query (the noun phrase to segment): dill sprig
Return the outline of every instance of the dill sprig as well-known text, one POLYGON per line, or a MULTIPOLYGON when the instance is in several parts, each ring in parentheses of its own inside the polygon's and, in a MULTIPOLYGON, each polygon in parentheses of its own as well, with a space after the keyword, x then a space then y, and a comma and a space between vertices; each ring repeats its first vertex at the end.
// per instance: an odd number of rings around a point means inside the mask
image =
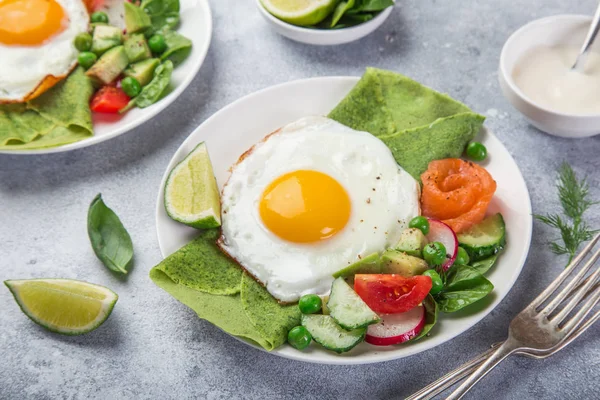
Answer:
POLYGON ((538 215, 534 215, 535 218, 547 225, 558 229, 560 236, 560 240, 548 243, 552 252, 557 255, 569 254, 568 266, 581 244, 591 239, 598 230, 592 230, 582 218, 584 213, 593 205, 598 203, 589 200, 589 187, 586 178, 578 180, 573 170, 568 163, 563 162, 558 171, 558 182, 557 187, 560 201, 563 208, 564 218, 557 214, 538 215))

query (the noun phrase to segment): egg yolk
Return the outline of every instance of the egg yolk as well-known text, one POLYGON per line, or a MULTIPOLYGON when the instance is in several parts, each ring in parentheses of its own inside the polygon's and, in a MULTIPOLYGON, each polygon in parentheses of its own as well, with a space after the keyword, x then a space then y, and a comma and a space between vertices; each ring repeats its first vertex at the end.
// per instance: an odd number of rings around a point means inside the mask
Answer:
POLYGON ((259 211, 263 222, 270 231, 279 237, 290 242, 303 243, 315 242, 328 239, 344 228, 349 219, 351 210, 351 203, 347 192, 335 179, 323 173, 310 170, 298 170, 283 175, 274 180, 264 191, 260 200, 259 211))
POLYGON ((0 43, 11 45, 38 45, 43 43, 51 37, 65 29, 67 20, 63 7, 54 0, 0 0, 0 43))

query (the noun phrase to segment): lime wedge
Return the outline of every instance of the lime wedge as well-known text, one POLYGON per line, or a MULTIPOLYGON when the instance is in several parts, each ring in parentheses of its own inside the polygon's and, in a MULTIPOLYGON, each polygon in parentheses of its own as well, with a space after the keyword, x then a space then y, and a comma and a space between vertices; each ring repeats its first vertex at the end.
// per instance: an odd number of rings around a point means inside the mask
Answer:
POLYGON ((81 281, 66 279, 32 279, 30 280, 8 280, 4 282, 11 292, 23 312, 36 323, 54 332, 69 335, 77 335, 89 332, 100 326, 109 316, 118 298, 117 294, 105 287, 81 281))
POLYGON ((269 13, 284 21, 295 25, 304 26, 314 25, 322 21, 333 11, 339 0, 261 0, 262 4, 269 13))
POLYGON ((215 228, 221 226, 220 211, 220 201, 218 189, 206 145, 202 142, 181 162, 172 169, 165 186, 165 206, 167 214, 174 220, 196 228, 203 229, 215 228))

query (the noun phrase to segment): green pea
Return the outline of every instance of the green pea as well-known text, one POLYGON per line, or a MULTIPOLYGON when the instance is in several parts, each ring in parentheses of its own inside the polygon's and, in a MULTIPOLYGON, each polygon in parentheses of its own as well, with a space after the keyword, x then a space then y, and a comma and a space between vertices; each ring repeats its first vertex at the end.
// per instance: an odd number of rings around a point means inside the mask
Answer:
POLYGON ((487 155, 487 151, 486 147, 482 144, 478 142, 470 142, 466 150, 467 157, 473 160, 474 161, 482 161, 486 159, 487 155))
POLYGON ((80 33, 75 37, 74 44, 77 50, 81 52, 89 51, 91 49, 92 45, 92 36, 88 33, 80 33))
POLYGON ((300 311, 304 314, 311 314, 316 313, 321 310, 322 306, 322 302, 321 298, 317 295, 313 294, 309 294, 301 297, 299 301, 299 307, 300 311))
POLYGON ((148 39, 148 45, 150 49, 153 53, 158 54, 162 53, 166 50, 167 46, 164 35, 159 34, 155 34, 148 39))
POLYGON ((422 275, 424 276, 428 276, 430 277, 432 282, 432 286, 429 293, 432 295, 434 295, 440 292, 443 288, 443 282, 439 274, 434 269, 430 269, 425 271, 422 275))
POLYGON ((458 250, 457 255, 455 260, 455 264, 468 265, 470 260, 470 258, 468 254, 464 248, 458 246, 458 250))
POLYGON ((108 15, 104 12, 98 11, 91 14, 90 21, 93 23, 107 23, 109 22, 108 15))
POLYGON ((78 56, 78 62, 83 68, 87 69, 89 68, 96 62, 97 58, 96 54, 95 54, 91 52, 80 52, 78 56))
POLYGON ((432 242, 428 244, 423 248, 423 257, 429 265, 441 265, 445 260, 447 255, 445 246, 439 242, 432 242))
POLYGON ((296 326, 289 331, 288 336, 288 343, 293 347, 299 350, 305 349, 312 341, 312 336, 305 327, 301 326, 296 326))
POLYGON ((410 229, 411 228, 416 228, 422 231, 423 234, 426 235, 429 233, 430 227, 429 222, 426 217, 421 216, 417 216, 412 219, 409 224, 410 229))
POLYGON ((121 82, 121 87, 124 92, 130 97, 135 97, 140 93, 142 89, 141 85, 138 80, 132 77, 125 77, 121 82))

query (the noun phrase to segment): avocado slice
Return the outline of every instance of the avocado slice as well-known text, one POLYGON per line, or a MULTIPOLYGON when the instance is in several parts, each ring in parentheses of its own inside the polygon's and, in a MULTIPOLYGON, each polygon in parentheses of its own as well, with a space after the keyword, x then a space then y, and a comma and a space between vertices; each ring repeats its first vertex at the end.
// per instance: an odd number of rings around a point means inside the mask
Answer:
POLYGON ((123 45, 112 48, 105 53, 104 53, 95 64, 86 71, 86 75, 90 78, 95 86, 100 86, 108 84, 115 80, 125 69, 129 62, 123 45))
POLYGON ((385 273, 397 274, 406 277, 410 277, 422 274, 425 271, 429 268, 428 264, 422 259, 408 255, 405 253, 395 250, 388 250, 381 255, 381 262, 382 272, 385 273))
POLYGON ((91 51, 99 56, 103 54, 107 51, 112 48, 120 45, 123 41, 123 34, 121 30, 117 27, 112 26, 108 25, 99 25, 94 28, 93 36, 92 45, 91 51))
POLYGON ((128 66, 123 72, 124 76, 129 76, 135 78, 139 82, 141 86, 147 85, 153 78, 155 69, 160 65, 160 60, 156 58, 152 58, 141 61, 135 63, 128 66))
POLYGON ((130 62, 133 63, 147 59, 152 56, 144 35, 139 33, 137 34, 133 34, 127 37, 124 43, 125 50, 127 55, 130 62))
POLYGON ((381 273, 380 257, 378 253, 373 253, 346 267, 334 273, 333 276, 334 278, 343 277, 345 278, 350 277, 356 274, 374 274, 381 273))
POLYGON ((427 238, 425 236, 422 231, 416 228, 411 228, 403 231, 397 244, 395 247, 396 250, 403 252, 411 256, 422 258, 422 251, 424 247, 428 242, 427 238))
POLYGON ((124 2, 125 18, 125 23, 128 34, 142 32, 151 27, 151 22, 150 18, 146 12, 139 7, 133 4, 126 1, 124 2))

